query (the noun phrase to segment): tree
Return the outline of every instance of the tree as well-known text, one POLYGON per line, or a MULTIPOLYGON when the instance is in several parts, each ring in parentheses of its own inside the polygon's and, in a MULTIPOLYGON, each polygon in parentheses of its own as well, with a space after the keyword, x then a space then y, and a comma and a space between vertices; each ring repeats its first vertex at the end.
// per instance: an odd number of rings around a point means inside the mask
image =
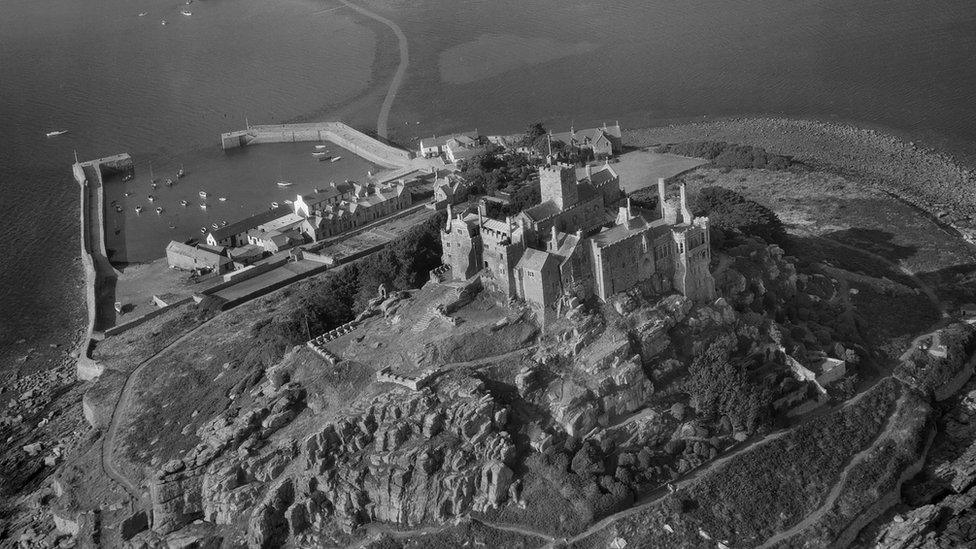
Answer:
POLYGON ((773 211, 755 201, 749 200, 738 193, 724 187, 710 186, 701 189, 693 201, 691 207, 696 216, 709 216, 710 225, 726 233, 735 232, 751 236, 757 236, 769 242, 782 243, 785 238, 785 232, 782 223, 773 211))
POLYGON ((698 413, 705 417, 715 418, 721 415, 728 415, 734 424, 750 430, 771 424, 771 405, 773 398, 773 390, 765 383, 752 380, 742 361, 733 360, 738 350, 737 342, 733 335, 725 334, 714 340, 704 352, 695 357, 690 368, 686 388, 695 401, 698 413))
POLYGON ((528 126, 523 139, 523 145, 530 146, 534 144, 540 136, 544 136, 548 133, 547 130, 541 122, 536 122, 528 126))

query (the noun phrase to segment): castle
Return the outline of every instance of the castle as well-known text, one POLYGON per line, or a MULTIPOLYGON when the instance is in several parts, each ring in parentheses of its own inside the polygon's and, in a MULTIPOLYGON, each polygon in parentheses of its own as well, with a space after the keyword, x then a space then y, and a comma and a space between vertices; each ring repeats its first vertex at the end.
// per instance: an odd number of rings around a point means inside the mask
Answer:
POLYGON ((610 213, 621 200, 619 177, 608 164, 595 171, 587 166, 585 177, 579 178, 575 167, 549 164, 539 169, 541 203, 503 221, 486 217, 483 204, 476 213, 453 215, 449 205, 447 225, 441 232, 443 251, 442 262, 450 269, 446 275, 455 280, 466 280, 479 275, 485 288, 503 298, 524 300, 544 326, 555 318, 557 301, 564 295, 594 296, 605 302, 613 295, 640 285, 656 293, 676 291, 696 301, 714 300, 714 283, 709 270, 710 252, 708 217, 694 217, 689 210, 683 183, 678 201, 666 197, 664 179, 658 181, 659 204, 656 213, 632 208, 629 200, 617 209, 615 220, 610 213))

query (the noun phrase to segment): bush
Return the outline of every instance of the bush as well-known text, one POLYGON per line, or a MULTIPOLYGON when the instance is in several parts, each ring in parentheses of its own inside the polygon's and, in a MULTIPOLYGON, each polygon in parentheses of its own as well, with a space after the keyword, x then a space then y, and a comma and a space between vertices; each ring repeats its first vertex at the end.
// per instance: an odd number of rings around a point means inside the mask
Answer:
POLYGON ((792 164, 792 159, 786 156, 769 153, 759 147, 711 141, 696 141, 661 145, 656 150, 661 153, 668 153, 711 160, 714 165, 726 168, 752 168, 776 170, 788 169, 792 164))

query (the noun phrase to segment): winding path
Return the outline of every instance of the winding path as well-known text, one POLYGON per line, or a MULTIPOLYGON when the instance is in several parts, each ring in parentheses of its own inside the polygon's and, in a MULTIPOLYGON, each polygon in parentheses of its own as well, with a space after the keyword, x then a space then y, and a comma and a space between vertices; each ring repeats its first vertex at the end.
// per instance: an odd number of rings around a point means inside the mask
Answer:
POLYGON ((123 488, 130 496, 134 505, 137 504, 149 514, 151 509, 151 505, 145 494, 135 482, 125 476, 117 466, 113 458, 113 453, 116 446, 116 439, 122 418, 126 416, 126 412, 131 402, 134 383, 137 376, 143 368, 153 361, 161 354, 183 342, 220 316, 219 314, 182 335, 140 363, 127 374, 126 378, 112 411, 109 426, 101 442, 101 460, 102 468, 109 477, 123 488))
POLYGON ((388 136, 388 118, 398 90, 404 80, 409 62, 409 54, 407 38, 401 29, 392 21, 346 0, 338 0, 343 4, 365 16, 375 20, 389 27, 397 37, 398 43, 400 60, 391 82, 377 119, 377 134, 385 140, 388 136))

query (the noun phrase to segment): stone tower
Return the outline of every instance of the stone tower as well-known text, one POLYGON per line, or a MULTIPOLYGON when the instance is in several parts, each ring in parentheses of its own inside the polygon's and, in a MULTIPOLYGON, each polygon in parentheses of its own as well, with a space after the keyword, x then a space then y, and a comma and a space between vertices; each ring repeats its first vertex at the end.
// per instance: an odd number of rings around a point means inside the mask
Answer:
POLYGON ((560 210, 564 210, 573 206, 578 202, 578 191, 575 167, 559 164, 543 166, 540 170, 540 181, 541 199, 543 203, 549 200, 553 201, 560 210))

